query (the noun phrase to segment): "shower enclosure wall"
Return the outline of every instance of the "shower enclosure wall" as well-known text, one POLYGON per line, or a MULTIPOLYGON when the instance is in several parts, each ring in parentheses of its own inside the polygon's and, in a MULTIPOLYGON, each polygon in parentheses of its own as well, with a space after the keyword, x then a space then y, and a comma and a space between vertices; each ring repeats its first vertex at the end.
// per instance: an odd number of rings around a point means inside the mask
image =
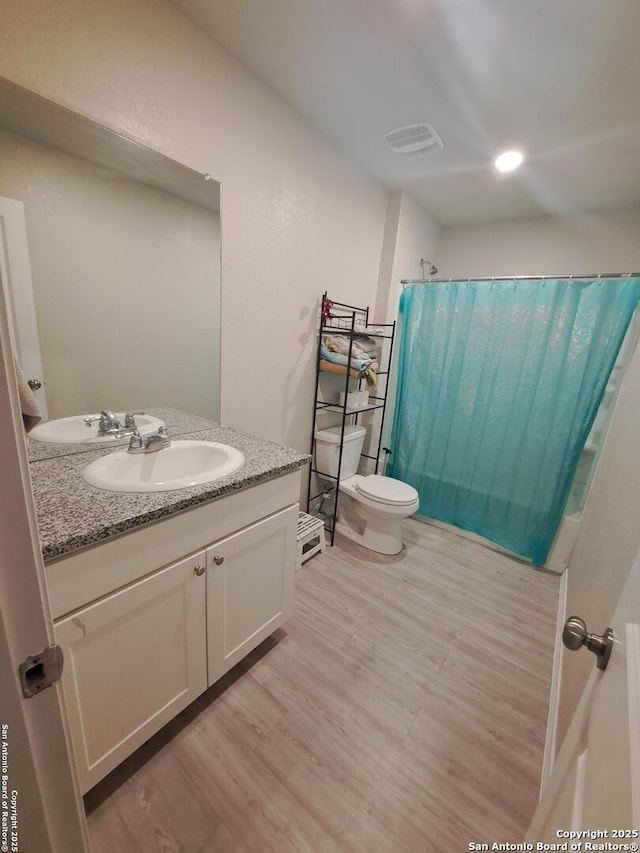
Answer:
POLYGON ((565 510, 564 516, 548 560, 548 568, 557 571, 563 571, 568 565, 570 556, 578 534, 585 505, 603 448, 611 420, 629 362, 637 344, 640 333, 640 313, 636 311, 607 384, 605 393, 592 428, 582 451, 565 510))

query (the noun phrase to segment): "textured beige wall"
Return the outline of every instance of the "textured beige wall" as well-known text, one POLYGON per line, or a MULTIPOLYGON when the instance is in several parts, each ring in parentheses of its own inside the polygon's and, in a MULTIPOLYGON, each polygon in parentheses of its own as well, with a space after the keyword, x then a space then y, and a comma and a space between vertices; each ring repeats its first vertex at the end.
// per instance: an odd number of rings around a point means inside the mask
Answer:
MULTIPOLYGON (((405 191, 391 191, 389 195, 380 269, 380 275, 374 317, 379 322, 389 323, 397 321, 400 297, 402 292, 401 279, 421 278, 423 271, 419 261, 423 258, 433 261, 435 256, 441 231, 440 227, 405 191)), ((381 446, 390 448, 397 388, 397 373, 400 338, 396 336, 391 368, 381 446)), ((376 412, 373 418, 376 430, 380 421, 380 415, 376 412)))
POLYGON ((375 309, 375 318, 381 322, 390 322, 396 319, 402 290, 401 279, 420 278, 423 272, 420 262, 422 258, 434 261, 441 233, 441 227, 405 191, 391 191, 389 195, 378 291, 375 309))
POLYGON ((0 75, 117 129, 199 171, 208 172, 222 182, 222 422, 301 448, 309 447, 313 389, 314 336, 320 296, 325 289, 344 301, 367 305, 375 302, 387 193, 323 139, 298 115, 164 0, 56 0, 26 0, 0 3, 0 75))
POLYGON ((559 217, 542 217, 504 222, 491 225, 468 226, 443 229, 437 249, 437 262, 440 277, 447 278, 502 275, 559 275, 638 271, 640 267, 640 206, 596 213, 559 217))

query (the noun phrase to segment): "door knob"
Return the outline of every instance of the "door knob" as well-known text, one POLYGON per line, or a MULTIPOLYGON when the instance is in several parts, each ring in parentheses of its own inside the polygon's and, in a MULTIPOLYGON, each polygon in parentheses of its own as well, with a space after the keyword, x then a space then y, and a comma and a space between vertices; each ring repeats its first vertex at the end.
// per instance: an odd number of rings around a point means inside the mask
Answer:
POLYGON ((213 559, 214 559, 215 564, 219 566, 220 565, 224 562, 224 556, 215 555, 213 559))
POLYGON ((201 576, 203 575, 205 571, 205 567, 200 565, 196 565, 198 566, 195 566, 194 571, 197 576, 201 576))
POLYGON ((41 381, 37 379, 28 379, 27 383, 31 389, 35 391, 41 389, 42 385, 41 381))
POLYGON ((614 631, 608 627, 603 635, 592 634, 588 633, 586 623, 579 617, 572 616, 568 618, 563 628, 562 641, 566 648, 570 650, 577 650, 584 646, 594 653, 597 659, 597 667, 601 670, 605 670, 609 661, 614 641, 614 631))

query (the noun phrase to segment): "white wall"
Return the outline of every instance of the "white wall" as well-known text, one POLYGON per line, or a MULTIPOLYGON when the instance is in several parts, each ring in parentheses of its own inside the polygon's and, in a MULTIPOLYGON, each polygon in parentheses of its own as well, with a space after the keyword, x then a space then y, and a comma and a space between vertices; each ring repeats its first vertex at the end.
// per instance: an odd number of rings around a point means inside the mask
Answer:
POLYGON ((0 131, 0 194, 24 202, 35 301, 49 418, 103 410, 136 410, 155 405, 168 405, 216 420, 219 416, 219 325, 220 219, 217 213, 43 145, 0 131))
MULTIPOLYGON (((423 272, 420 262, 423 258, 433 261, 440 236, 440 227, 414 200, 406 191, 390 191, 388 197, 387 211, 381 257, 377 295, 373 318, 380 323, 391 323, 397 320, 402 286, 401 279, 422 278, 423 272)), ((399 349, 399 337, 396 337, 391 369, 381 446, 390 447, 397 386, 397 372, 399 349)), ((374 424, 372 436, 378 427, 379 417, 377 412, 373 419, 374 424)))
POLYGON ((0 34, 0 75, 112 127, 222 182, 222 422, 304 449, 309 445, 313 393, 314 339, 320 296, 326 288, 337 299, 364 305, 374 303, 386 209, 386 192, 327 144, 297 114, 164 0, 55 0, 24 0, 3 4, 0 34))
MULTIPOLYGON (((583 519, 570 562, 567 589, 567 615, 578 615, 586 620, 589 630, 600 634, 606 628, 636 552, 640 547, 640 455, 638 444, 640 417, 640 353, 638 349, 630 363, 584 511, 583 519)), ((543 218, 473 227, 448 228, 443 231, 436 259, 442 277, 466 277, 500 275, 553 275, 640 271, 640 208, 627 208, 585 216, 543 218)), ((592 654, 582 650, 563 654, 557 737, 559 747, 594 662, 592 654)))
POLYGON ((443 229, 437 250, 438 277, 444 278, 525 275, 553 275, 586 274, 602 272, 627 272, 640 270, 640 206, 596 213, 559 217, 542 217, 494 224, 443 229))
POLYGON ((413 199, 406 191, 390 191, 388 195, 387 211, 380 267, 380 271, 374 318, 377 322, 391 322, 397 318, 399 301, 402 290, 400 283, 401 279, 422 278, 423 271, 419 261, 424 258, 433 261, 441 233, 441 228, 413 199))

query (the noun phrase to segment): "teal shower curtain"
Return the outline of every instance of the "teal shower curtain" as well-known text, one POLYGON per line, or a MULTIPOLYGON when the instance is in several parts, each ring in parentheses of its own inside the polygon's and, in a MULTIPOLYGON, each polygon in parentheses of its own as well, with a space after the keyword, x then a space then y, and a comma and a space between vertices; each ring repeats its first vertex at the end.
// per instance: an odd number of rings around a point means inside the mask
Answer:
POLYGON ((412 285, 403 291, 400 308, 401 340, 391 462, 386 473, 414 486, 420 494, 420 516, 440 520, 480 534, 539 565, 544 565, 560 521, 578 462, 628 326, 640 298, 640 277, 585 280, 553 279, 432 283, 412 285))

